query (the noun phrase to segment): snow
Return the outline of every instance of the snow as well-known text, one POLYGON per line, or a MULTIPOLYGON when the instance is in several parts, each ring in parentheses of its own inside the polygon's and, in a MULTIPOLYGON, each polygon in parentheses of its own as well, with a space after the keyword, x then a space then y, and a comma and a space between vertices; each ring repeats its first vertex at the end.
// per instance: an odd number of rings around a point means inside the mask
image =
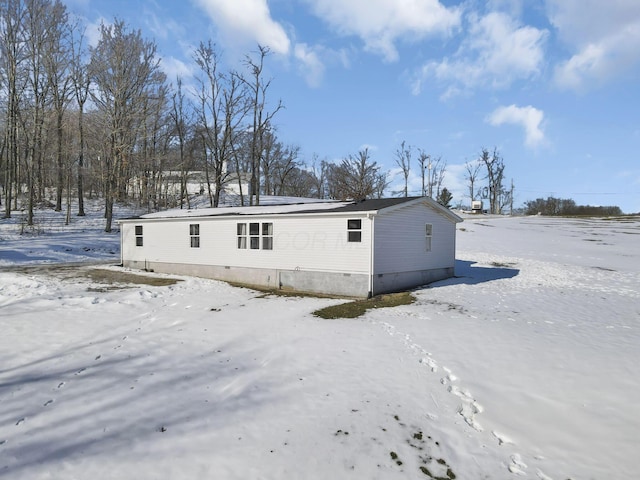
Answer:
POLYGON ((102 218, 74 219, 70 228, 51 212, 39 236, 19 236, 19 220, 0 222, 0 479, 137 479, 427 478, 599 479, 634 478, 640 419, 640 385, 636 370, 640 356, 640 219, 554 219, 539 217, 467 216, 458 228, 456 277, 415 291, 416 304, 374 311, 357 319, 323 320, 312 315, 314 310, 343 300, 272 296, 210 280, 183 277, 174 285, 158 287, 130 283, 113 289, 84 275, 90 268, 118 272, 118 234, 101 234, 102 218), (42 266, 46 263, 83 262, 80 266, 42 266))
POLYGON ((332 210, 349 204, 353 202, 321 201, 317 199, 309 199, 293 197, 270 197, 278 203, 269 203, 269 197, 261 200, 261 205, 255 206, 245 206, 229 205, 216 208, 172 209, 164 211, 150 213, 142 215, 143 218, 171 218, 234 215, 278 214, 302 212, 312 210, 332 210))

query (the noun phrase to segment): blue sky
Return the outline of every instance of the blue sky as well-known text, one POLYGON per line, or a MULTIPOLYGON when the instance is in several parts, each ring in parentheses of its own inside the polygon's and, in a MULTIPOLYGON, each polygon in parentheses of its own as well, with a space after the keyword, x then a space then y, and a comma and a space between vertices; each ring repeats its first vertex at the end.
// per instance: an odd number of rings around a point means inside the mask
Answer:
MULTIPOLYGON (((514 181, 516 206, 539 197, 573 198, 579 204, 618 205, 627 213, 640 212, 640 2, 636 0, 496 0, 490 1, 372 0, 62 0, 86 24, 88 37, 94 41, 99 21, 110 22, 117 16, 157 43, 162 67, 172 80, 179 74, 187 86, 197 73, 191 54, 200 41, 213 40, 230 68, 240 68, 244 55, 255 50, 258 43, 271 48, 267 66, 272 101, 282 100, 285 107, 275 118, 280 140, 300 146, 303 159, 310 162, 313 155, 335 162, 366 147, 382 169, 391 171, 391 190, 399 190, 403 182, 395 163, 395 152, 403 141, 447 162, 444 185, 454 193, 454 203, 468 203, 464 164, 477 158, 482 148, 497 148, 504 159, 507 182, 514 181)), ((411 193, 421 194, 421 179, 416 159, 412 161, 411 193)))

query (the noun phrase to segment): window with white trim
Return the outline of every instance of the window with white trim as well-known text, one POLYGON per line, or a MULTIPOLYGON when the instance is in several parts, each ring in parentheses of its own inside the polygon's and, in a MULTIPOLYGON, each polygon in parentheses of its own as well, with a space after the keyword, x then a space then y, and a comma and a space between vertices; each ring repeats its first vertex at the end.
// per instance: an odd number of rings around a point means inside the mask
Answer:
POLYGON ((425 224, 426 251, 430 253, 432 246, 432 237, 433 225, 431 224, 425 224))
POLYGON ((189 225, 190 237, 190 246, 193 248, 199 248, 200 246, 200 237, 199 224, 191 224, 189 225))
POLYGON ((362 234, 362 224, 361 226, 362 220, 360 219, 348 219, 347 224, 348 242, 361 242, 362 234))
POLYGON ((267 222, 253 222, 248 224, 244 223, 237 223, 237 245, 238 249, 267 250, 273 250, 273 223, 267 222))
POLYGON ((138 247, 142 247, 143 245, 143 226, 141 225, 135 225, 135 236, 136 246, 138 247))

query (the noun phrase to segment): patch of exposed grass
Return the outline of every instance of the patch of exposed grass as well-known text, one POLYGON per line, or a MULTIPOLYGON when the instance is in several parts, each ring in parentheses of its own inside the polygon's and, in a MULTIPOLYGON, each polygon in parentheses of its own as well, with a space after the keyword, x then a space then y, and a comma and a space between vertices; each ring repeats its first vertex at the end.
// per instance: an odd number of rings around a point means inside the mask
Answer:
POLYGON ((499 262, 493 261, 495 262, 491 262, 491 265, 495 267, 502 268, 511 268, 517 265, 516 263, 508 262, 499 262))
POLYGON ((124 284, 129 284, 153 286, 166 286, 173 285, 179 282, 181 280, 171 278, 141 275, 113 270, 101 269, 91 269, 85 271, 86 276, 96 283, 111 285, 124 284))
POLYGON ((415 302, 416 298, 409 292, 400 292, 398 293, 380 295, 366 300, 358 300, 342 304, 330 306, 316 311, 313 314, 318 317, 326 319, 349 318, 356 318, 364 314, 368 309, 385 308, 411 304, 415 302))

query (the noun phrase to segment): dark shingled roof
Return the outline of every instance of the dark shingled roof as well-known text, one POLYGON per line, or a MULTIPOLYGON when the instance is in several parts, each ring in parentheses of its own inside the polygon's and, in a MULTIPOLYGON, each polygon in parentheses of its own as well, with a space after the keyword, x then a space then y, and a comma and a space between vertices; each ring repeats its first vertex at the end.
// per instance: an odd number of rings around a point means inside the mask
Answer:
POLYGON ((296 213, 334 212, 355 212, 379 210, 418 199, 423 197, 398 197, 396 198, 372 199, 366 199, 353 202, 346 205, 338 206, 334 209, 313 209, 297 211, 296 213))

